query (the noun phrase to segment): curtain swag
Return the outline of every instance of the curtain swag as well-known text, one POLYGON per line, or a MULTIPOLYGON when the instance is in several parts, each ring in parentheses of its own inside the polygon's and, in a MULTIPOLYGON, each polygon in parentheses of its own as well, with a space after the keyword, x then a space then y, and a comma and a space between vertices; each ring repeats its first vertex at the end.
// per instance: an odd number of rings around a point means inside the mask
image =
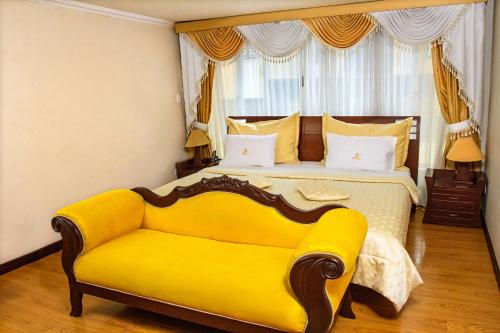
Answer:
POLYGON ((211 59, 217 61, 226 61, 235 57, 243 46, 245 41, 234 27, 227 28, 222 28, 192 32, 187 33, 188 37, 211 59))
POLYGON ((440 7, 434 7, 411 9, 382 12, 376 12, 371 14, 379 23, 383 28, 387 32, 395 39, 404 44, 415 45, 429 44, 439 38, 450 29, 455 21, 460 18, 460 14, 467 8, 464 6, 444 6, 440 7))
POLYGON ((207 30, 181 34, 181 55, 183 76, 184 96, 186 104, 186 119, 188 130, 196 117, 196 107, 200 97, 201 82, 206 75, 209 61, 227 61, 236 58, 246 41, 261 56, 267 60, 281 62, 290 60, 303 48, 310 37, 316 38, 328 46, 341 49, 353 47, 368 36, 378 27, 388 34, 399 44, 420 47, 428 47, 433 41, 442 44, 441 59, 443 66, 449 70, 458 81, 458 94, 468 107, 470 116, 469 123, 473 130, 479 130, 482 114, 482 81, 484 30, 484 19, 485 3, 477 3, 390 11, 367 14, 357 14, 278 22, 207 30))
POLYGON ((308 19, 303 20, 304 24, 309 28, 313 35, 327 45, 337 48, 349 48, 355 45, 370 33, 377 26, 369 16, 362 14, 353 14, 351 15, 341 15, 337 16, 308 19))
POLYGON ((261 54, 265 57, 270 58, 289 58, 302 48, 310 35, 310 33, 301 21, 294 20, 292 21, 286 21, 263 24, 250 25, 237 27, 245 39, 261 54))

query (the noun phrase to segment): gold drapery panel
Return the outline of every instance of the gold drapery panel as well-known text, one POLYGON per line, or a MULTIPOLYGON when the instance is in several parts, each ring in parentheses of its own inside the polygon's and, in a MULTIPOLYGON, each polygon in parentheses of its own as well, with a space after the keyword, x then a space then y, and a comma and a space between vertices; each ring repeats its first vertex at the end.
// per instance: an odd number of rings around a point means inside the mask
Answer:
MULTIPOLYGON (((432 43, 432 59, 434 75, 434 79, 436 87, 436 91, 442 114, 447 124, 454 124, 469 119, 469 113, 466 103, 459 97, 459 85, 458 81, 453 75, 442 63, 442 45, 436 42, 432 43)), ((443 151, 441 166, 451 170, 455 168, 454 162, 446 159, 446 157, 451 147, 458 137, 449 132, 443 151)), ((468 135, 472 135, 478 146, 480 141, 478 134, 471 132, 459 134, 464 136, 468 135)), ((475 163, 475 169, 477 166, 475 163)))
POLYGON ((352 14, 348 15, 344 15, 304 19, 303 21, 311 32, 324 43, 337 48, 347 48, 351 47, 360 41, 374 29, 375 25, 371 19, 364 14, 352 14))
MULTIPOLYGON (((208 66, 207 75, 201 86, 200 99, 197 106, 197 120, 199 123, 208 124, 210 117, 211 113, 212 95, 213 85, 215 70, 215 66, 213 62, 209 62, 208 66)), ((208 145, 201 147, 202 158, 207 158, 211 156, 211 145, 208 145)))
MULTIPOLYGON (((187 35, 211 60, 225 61, 235 57, 244 45, 244 40, 234 27, 228 27, 192 32, 188 32, 187 35)), ((197 107, 197 121, 207 125, 210 119, 211 111, 213 83, 215 70, 215 66, 213 62, 208 62, 207 75, 201 86, 200 97, 197 107)), ((211 145, 201 147, 201 154, 203 158, 207 158, 211 156, 211 145)))
POLYGON ((236 56, 237 54, 243 46, 245 41, 238 32, 235 27, 229 27, 225 28, 220 28, 186 33, 192 41, 206 54, 213 60, 224 61, 228 60, 236 56))

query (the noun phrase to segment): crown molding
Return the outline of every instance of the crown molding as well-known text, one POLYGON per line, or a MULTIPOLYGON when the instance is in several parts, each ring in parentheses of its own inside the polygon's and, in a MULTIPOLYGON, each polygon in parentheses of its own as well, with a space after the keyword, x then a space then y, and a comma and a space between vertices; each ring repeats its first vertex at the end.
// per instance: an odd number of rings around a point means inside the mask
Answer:
POLYGON ((142 15, 130 12, 118 10, 72 0, 31 0, 38 2, 80 11, 88 12, 100 15, 144 23, 162 26, 173 27, 174 23, 170 21, 158 18, 147 16, 142 15))

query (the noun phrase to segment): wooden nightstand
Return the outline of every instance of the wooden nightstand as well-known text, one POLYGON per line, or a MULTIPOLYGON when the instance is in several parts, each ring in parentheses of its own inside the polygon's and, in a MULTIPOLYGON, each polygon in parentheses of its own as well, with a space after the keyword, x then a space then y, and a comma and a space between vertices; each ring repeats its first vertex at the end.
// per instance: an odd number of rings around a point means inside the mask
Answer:
POLYGON ((482 195, 484 191, 486 180, 484 173, 480 172, 475 172, 475 177, 473 185, 464 185, 459 182, 454 181, 455 170, 428 169, 425 177, 427 189, 427 205, 423 222, 428 223, 481 228, 481 219, 480 212, 482 195))
POLYGON ((182 178, 195 173, 207 167, 218 165, 218 161, 216 162, 212 162, 211 158, 206 158, 205 160, 204 158, 201 166, 194 166, 193 164, 193 160, 191 159, 179 162, 175 164, 176 170, 177 178, 182 178))

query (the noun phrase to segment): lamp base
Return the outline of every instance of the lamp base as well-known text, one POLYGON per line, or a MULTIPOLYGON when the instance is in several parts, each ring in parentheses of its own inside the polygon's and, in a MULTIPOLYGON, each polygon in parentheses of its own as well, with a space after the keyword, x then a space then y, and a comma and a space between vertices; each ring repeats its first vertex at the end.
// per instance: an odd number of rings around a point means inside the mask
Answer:
POLYGON ((203 162, 203 161, 201 157, 201 147, 195 147, 194 150, 194 154, 192 162, 193 167, 194 167, 198 168, 202 166, 203 162))
POLYGON ((475 173, 471 171, 470 163, 466 162, 456 162, 455 164, 456 170, 456 174, 454 180, 454 181, 460 185, 471 187, 474 186, 475 177, 475 173))

